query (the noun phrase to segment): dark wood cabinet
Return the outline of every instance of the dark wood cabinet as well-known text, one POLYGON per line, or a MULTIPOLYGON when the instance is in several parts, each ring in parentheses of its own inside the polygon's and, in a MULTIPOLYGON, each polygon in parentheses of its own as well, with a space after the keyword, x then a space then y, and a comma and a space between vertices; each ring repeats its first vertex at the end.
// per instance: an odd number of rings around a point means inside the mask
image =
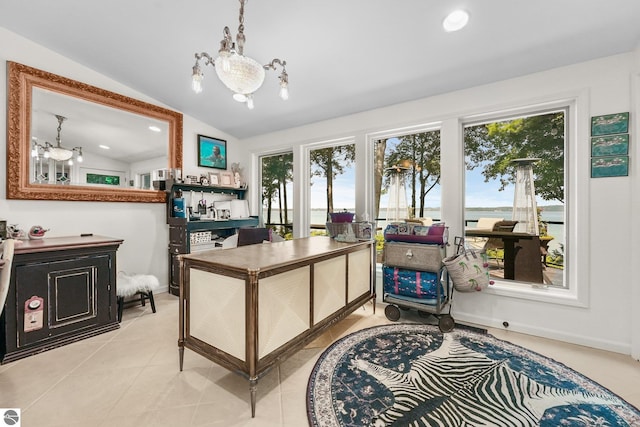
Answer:
POLYGON ((1 331, 0 350, 1 362, 5 363, 118 328, 116 313, 116 251, 123 240, 97 236, 51 238, 24 242, 16 246, 12 268, 9 292, 0 322, 1 331))

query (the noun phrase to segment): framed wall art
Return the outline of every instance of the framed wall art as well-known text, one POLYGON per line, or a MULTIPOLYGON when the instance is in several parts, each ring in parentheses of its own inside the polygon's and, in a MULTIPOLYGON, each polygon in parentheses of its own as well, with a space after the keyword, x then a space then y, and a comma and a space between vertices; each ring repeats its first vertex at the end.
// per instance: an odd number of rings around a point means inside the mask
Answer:
POLYGON ((591 156, 613 156, 628 155, 629 149, 629 134, 615 134, 617 135, 600 136, 591 138, 591 156))
POLYGON ((629 112, 623 112, 614 114, 595 116, 591 118, 591 136, 596 136, 616 134, 625 133, 629 133, 629 112))
POLYGON ((214 138, 199 134, 197 143, 198 145, 198 167, 206 167, 225 170, 227 169, 227 161, 226 140, 214 138))
POLYGON ((591 158, 591 178, 615 177, 628 176, 629 170, 629 156, 600 156, 591 158))

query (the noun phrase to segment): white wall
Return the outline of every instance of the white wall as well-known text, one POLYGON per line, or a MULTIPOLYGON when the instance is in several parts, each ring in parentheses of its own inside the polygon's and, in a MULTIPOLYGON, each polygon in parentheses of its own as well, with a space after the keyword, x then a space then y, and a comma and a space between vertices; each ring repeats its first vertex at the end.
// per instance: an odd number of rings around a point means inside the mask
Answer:
MULTIPOLYGON (((248 182, 252 183, 247 154, 282 148, 298 147, 303 143, 352 136, 360 147, 366 143, 368 133, 427 122, 442 122, 450 136, 443 140, 443 185, 445 218, 453 228, 460 227, 462 171, 455 122, 458 117, 537 102, 579 92, 585 95, 579 106, 588 116, 625 111, 631 111, 632 122, 630 178, 588 179, 580 198, 588 202, 586 216, 589 220, 587 232, 578 238, 583 249, 579 263, 588 278, 589 302, 586 307, 572 307, 492 294, 456 295, 453 315, 458 319, 499 327, 504 319, 509 321, 511 329, 629 354, 640 359, 640 318, 631 308, 640 306, 637 258, 639 252, 640 230, 632 222, 639 212, 636 158, 640 153, 635 135, 639 129, 637 120, 640 53, 636 52, 561 68, 506 81, 433 97, 240 141, 190 117, 184 116, 184 174, 200 174, 208 171, 197 167, 196 134, 203 134, 228 140, 229 163, 241 161, 248 182)), ((49 236, 76 235, 87 232, 125 239, 118 253, 118 269, 130 272, 143 272, 157 275, 163 284, 167 282, 167 250, 168 232, 165 220, 165 207, 161 204, 6 200, 6 174, 0 174, 0 218, 27 228, 39 224, 50 229, 49 236)), ((0 60, 18 62, 152 103, 159 103, 108 78, 5 30, 0 27, 0 60)), ((0 165, 6 162, 6 120, 0 122, 0 134, 5 140, 0 146, 0 165)), ((6 82, 6 67, 0 67, 0 81, 6 82)), ((6 83, 0 86, 0 98, 6 99, 6 83)), ((0 103, 0 117, 6 117, 6 103, 0 103)), ((251 206, 252 213, 257 214, 257 206, 251 206)))
MULTIPOLYGON (((2 166, 0 176, 0 218, 10 224, 18 224, 27 231, 34 224, 50 229, 46 236, 55 237, 89 233, 123 239, 124 243, 119 249, 117 257, 117 269, 131 273, 155 274, 166 289, 168 285, 168 265, 167 261, 168 229, 166 222, 164 204, 150 203, 75 202, 59 201, 27 201, 6 199, 6 168, 2 166)), ((6 100, 7 93, 5 61, 13 61, 60 75, 154 104, 171 108, 89 69, 0 27, 0 99, 6 100)), ((185 174, 200 174, 208 171, 197 167, 196 135, 199 133, 228 140, 230 147, 235 147, 237 141, 216 129, 186 116, 183 121, 184 169, 185 174)), ((0 121, 0 165, 6 165, 6 119, 0 121)), ((229 163, 243 159, 244 154, 235 149, 230 148, 229 163)), ((0 117, 6 117, 6 101, 0 104, 0 117)), ((185 92, 185 96, 195 96, 191 93, 185 92)))
MULTIPOLYGON (((578 234, 577 259, 573 265, 578 267, 586 286, 585 307, 542 302, 490 292, 479 294, 455 294, 453 313, 455 319, 502 328, 502 321, 509 321, 509 329, 628 354, 632 353, 632 337, 639 341, 640 326, 637 315, 632 316, 632 307, 640 305, 637 289, 639 284, 632 270, 638 256, 631 258, 632 250, 638 251, 638 231, 632 239, 632 184, 638 180, 633 168, 629 177, 589 179, 589 117, 594 115, 630 111, 633 123, 632 132, 637 129, 636 105, 632 101, 631 81, 637 54, 634 52, 552 70, 505 81, 392 106, 241 141, 253 153, 280 148, 293 148, 295 156, 302 144, 345 137, 354 137, 359 150, 364 151, 359 145, 367 143, 367 134, 412 125, 437 122, 442 124, 442 168, 443 216, 456 236, 462 231, 463 193, 463 169, 459 119, 471 115, 530 105, 545 101, 574 97, 578 99, 576 110, 580 116, 577 145, 568 153, 576 162, 580 173, 569 178, 580 177, 579 204, 583 209, 577 214, 583 229, 570 228, 569 232, 578 234)), ((635 133, 632 133, 631 165, 636 164, 638 152, 635 133)), ((634 357, 640 358, 636 343, 634 357)))

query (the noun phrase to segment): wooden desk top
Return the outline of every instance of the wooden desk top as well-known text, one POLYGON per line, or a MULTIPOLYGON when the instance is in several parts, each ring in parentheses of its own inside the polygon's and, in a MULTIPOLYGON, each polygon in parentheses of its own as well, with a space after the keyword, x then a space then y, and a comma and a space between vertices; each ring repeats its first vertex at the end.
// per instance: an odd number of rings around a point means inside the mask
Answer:
POLYGON ((354 249, 361 249, 372 243, 372 241, 365 241, 353 243, 338 242, 328 237, 322 236, 316 236, 280 242, 250 245, 226 249, 218 249, 182 255, 182 258, 194 261, 198 261, 209 265, 240 272, 255 271, 266 271, 293 264, 304 262, 311 259, 341 251, 348 251, 354 249))
POLYGON ((95 236, 71 236, 47 238, 32 240, 18 240, 15 246, 14 252, 16 255, 21 254, 41 252, 65 250, 87 247, 93 247, 119 245, 123 242, 123 239, 119 239, 102 236, 95 236))

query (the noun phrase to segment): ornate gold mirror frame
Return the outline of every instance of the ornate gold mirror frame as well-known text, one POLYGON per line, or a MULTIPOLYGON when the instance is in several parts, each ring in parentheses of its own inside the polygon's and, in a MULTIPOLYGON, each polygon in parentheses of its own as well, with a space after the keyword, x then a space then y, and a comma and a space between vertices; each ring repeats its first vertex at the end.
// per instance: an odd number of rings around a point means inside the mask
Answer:
POLYGON ((8 61, 8 78, 7 167, 7 199, 91 201, 124 202, 148 202, 165 203, 166 193, 161 191, 126 188, 110 188, 103 186, 57 185, 32 183, 30 179, 32 100, 33 88, 40 88, 101 105, 167 122, 168 126, 168 168, 182 169, 182 137, 183 117, 180 113, 47 72, 13 62, 8 61))

